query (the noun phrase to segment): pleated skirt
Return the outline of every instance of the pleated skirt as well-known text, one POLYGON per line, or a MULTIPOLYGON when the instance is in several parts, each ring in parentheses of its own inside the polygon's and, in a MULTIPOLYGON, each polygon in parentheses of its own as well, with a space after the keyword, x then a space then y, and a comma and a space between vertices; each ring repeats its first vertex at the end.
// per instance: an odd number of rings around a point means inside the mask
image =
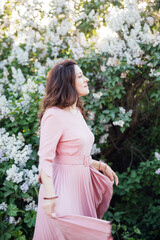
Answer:
POLYGON ((107 177, 90 165, 86 167, 82 165, 66 165, 58 164, 54 163, 53 170, 54 174, 53 178, 53 182, 55 189, 56 194, 60 197, 57 198, 57 205, 55 211, 56 215, 55 219, 50 218, 44 211, 42 206, 43 204, 45 193, 43 184, 41 184, 39 192, 37 213, 36 222, 34 233, 33 240, 113 240, 111 232, 111 225, 109 221, 101 220, 104 214, 108 208, 113 194, 113 182, 107 177))

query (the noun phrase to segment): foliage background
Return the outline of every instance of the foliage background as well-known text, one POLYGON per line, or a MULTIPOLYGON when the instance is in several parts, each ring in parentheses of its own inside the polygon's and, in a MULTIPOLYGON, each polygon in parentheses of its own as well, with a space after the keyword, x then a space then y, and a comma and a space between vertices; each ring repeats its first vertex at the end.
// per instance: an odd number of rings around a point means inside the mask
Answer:
POLYGON ((0 218, 1 240, 15 239, 19 240, 32 239, 36 215, 39 184, 37 180, 38 174, 38 161, 37 154, 39 143, 39 121, 36 115, 45 92, 46 75, 53 65, 62 60, 69 58, 75 59, 85 74, 89 79, 90 95, 83 97, 87 114, 90 120, 87 121, 95 135, 95 143, 92 149, 93 158, 107 162, 119 176, 119 185, 114 188, 114 195, 109 209, 103 218, 111 221, 114 239, 140 240, 158 240, 160 235, 160 191, 159 187, 160 171, 160 109, 159 105, 160 97, 160 37, 159 30, 160 4, 158 0, 149 0, 141 1, 131 0, 117 1, 89 0, 85 1, 77 0, 22 0, 1 0, 0 9, 0 119, 1 126, 0 131, 0 183, 1 187, 0 196, 0 218))

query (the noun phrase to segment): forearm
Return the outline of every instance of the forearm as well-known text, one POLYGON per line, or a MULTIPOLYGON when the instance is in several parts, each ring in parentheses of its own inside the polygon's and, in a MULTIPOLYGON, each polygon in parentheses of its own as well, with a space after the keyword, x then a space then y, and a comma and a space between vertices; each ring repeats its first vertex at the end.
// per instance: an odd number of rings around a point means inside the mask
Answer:
POLYGON ((92 163, 90 165, 97 169, 98 170, 103 171, 105 167, 105 163, 102 163, 102 161, 100 165, 100 162, 101 161, 99 161, 92 159, 92 163), (99 167, 99 165, 100 166, 100 170, 99 167))
POLYGON ((99 162, 96 160, 92 159, 92 161, 90 165, 97 169, 98 171, 99 167, 99 162))
POLYGON ((41 172, 41 176, 42 184, 44 185, 45 193, 45 197, 52 197, 56 195, 55 192, 55 191, 52 178, 47 175, 46 174, 43 170, 42 168, 41 172))

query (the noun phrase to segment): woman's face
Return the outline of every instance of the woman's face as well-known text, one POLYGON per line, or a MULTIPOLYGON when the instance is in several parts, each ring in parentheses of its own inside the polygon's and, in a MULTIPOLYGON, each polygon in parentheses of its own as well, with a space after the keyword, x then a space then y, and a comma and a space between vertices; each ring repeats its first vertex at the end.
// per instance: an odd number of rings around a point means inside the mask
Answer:
POLYGON ((78 65, 74 65, 75 69, 75 73, 76 77, 75 82, 75 87, 77 92, 79 96, 80 98, 80 96, 84 96, 88 94, 89 94, 89 89, 87 83, 90 80, 84 76, 82 71, 79 67, 78 65))

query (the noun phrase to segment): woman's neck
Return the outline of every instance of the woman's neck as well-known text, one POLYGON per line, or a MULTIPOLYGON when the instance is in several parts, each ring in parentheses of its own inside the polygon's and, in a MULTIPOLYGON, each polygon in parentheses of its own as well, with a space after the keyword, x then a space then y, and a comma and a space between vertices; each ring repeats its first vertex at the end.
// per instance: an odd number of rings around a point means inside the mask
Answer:
POLYGON ((66 111, 69 111, 73 113, 77 112, 76 103, 76 101, 74 104, 70 106, 65 108, 66 111))

